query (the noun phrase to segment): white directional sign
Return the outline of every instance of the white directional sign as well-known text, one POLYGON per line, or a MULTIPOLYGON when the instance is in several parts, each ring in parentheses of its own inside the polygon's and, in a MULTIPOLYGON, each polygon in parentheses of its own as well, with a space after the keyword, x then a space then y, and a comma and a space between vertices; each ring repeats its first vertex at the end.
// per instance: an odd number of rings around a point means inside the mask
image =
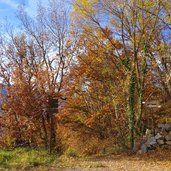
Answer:
POLYGON ((144 101, 142 102, 146 107, 151 108, 161 108, 160 101, 161 100, 153 100, 149 101, 144 101))

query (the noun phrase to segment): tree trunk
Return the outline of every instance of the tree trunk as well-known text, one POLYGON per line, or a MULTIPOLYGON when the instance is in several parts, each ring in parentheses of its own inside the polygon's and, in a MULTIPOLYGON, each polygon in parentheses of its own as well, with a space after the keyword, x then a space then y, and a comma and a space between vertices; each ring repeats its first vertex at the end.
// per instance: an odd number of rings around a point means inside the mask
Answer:
POLYGON ((138 93, 139 97, 137 98, 139 98, 138 101, 138 117, 137 126, 139 127, 139 131, 140 135, 143 133, 142 122, 142 111, 143 113, 142 108, 143 110, 142 104, 144 96, 144 86, 145 76, 147 68, 146 58, 147 54, 147 47, 145 43, 144 45, 144 52, 142 64, 141 75, 142 75, 139 80, 139 84, 138 93))
POLYGON ((44 143, 45 149, 48 149, 48 136, 46 127, 45 120, 44 116, 42 114, 42 126, 44 133, 44 143))
POLYGON ((136 77, 135 70, 133 70, 130 77, 128 91, 128 107, 127 105, 128 109, 129 121, 130 137, 130 146, 133 151, 134 145, 134 139, 135 123, 135 89, 136 77))
POLYGON ((51 114, 50 112, 50 133, 49 148, 49 152, 51 155, 54 146, 56 142, 56 134, 55 119, 54 114, 57 113, 58 113, 58 100, 57 102, 57 106, 54 107, 56 108, 54 112, 53 110, 51 114))

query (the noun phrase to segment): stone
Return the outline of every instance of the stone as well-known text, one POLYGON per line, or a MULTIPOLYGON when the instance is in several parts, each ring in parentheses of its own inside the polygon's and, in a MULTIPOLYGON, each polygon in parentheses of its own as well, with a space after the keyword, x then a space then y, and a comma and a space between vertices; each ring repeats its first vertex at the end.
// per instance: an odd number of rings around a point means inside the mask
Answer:
POLYGON ((159 139, 166 139, 164 138, 168 135, 168 131, 167 133, 164 129, 164 131, 160 131, 159 134, 163 137, 161 138, 159 139))
POLYGON ((141 147, 141 154, 146 153, 147 153, 148 149, 148 147, 144 144, 142 144, 141 147))
POLYGON ((169 146, 165 144, 161 146, 161 149, 168 149, 169 146))
MULTIPOLYGON (((159 146, 151 146, 147 149, 150 150, 154 150, 157 149, 155 148, 159 146)), ((158 145, 158 144, 157 143, 157 145, 158 145)))
POLYGON ((162 140, 158 139, 157 142, 159 145, 163 145, 165 143, 164 140, 162 140))
POLYGON ((141 146, 138 146, 141 148, 135 148, 136 150, 137 151, 141 153, 141 154, 146 153, 152 150, 155 150, 157 148, 167 149, 171 150, 171 123, 167 123, 165 124, 158 124, 155 130, 156 134, 154 135, 152 135, 150 130, 147 130, 145 136, 143 138, 144 141, 141 141, 141 146), (140 149, 139 151, 137 150, 140 149))
POLYGON ((171 134, 167 134, 169 135, 165 136, 165 138, 167 141, 171 141, 171 134))
POLYGON ((160 133, 159 134, 158 132, 155 136, 156 141, 157 140, 163 137, 162 136, 160 133))
POLYGON ((171 145, 171 141, 166 141, 167 146, 168 145, 171 145))
POLYGON ((165 124, 159 124, 156 126, 160 129, 164 130, 165 124))
POLYGON ((157 126, 160 130, 165 131, 163 130, 167 131, 171 131, 171 124, 167 124, 169 123, 165 124, 158 124, 157 126))
POLYGON ((146 143, 144 143, 148 146, 146 147, 155 146, 157 145, 157 141, 156 141, 155 137, 152 137, 148 138, 148 139, 146 143))
POLYGON ((171 131, 171 124, 165 124, 164 127, 165 130, 167 131, 171 131))

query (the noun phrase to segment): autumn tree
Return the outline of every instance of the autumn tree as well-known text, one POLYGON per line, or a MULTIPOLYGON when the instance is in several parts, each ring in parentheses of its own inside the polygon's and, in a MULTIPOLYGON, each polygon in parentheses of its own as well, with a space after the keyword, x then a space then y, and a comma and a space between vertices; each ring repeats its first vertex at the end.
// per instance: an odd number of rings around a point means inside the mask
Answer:
MULTIPOLYGON (((60 120, 66 127, 70 124, 70 129, 74 129, 77 135, 84 139, 87 135, 89 137, 88 141, 91 142, 92 139, 98 139, 99 143, 108 140, 112 145, 114 142, 117 144, 122 141, 121 146, 126 146, 125 139, 127 135, 127 131, 122 131, 127 129, 127 121, 123 118, 125 118, 125 109, 123 106, 125 105, 124 98, 124 92, 122 86, 124 86, 124 82, 120 81, 120 77, 125 77, 124 73, 117 65, 117 60, 113 59, 113 49, 108 41, 99 30, 95 30, 89 27, 80 34, 77 45, 79 53, 77 57, 77 62, 72 67, 69 76, 68 83, 66 87, 68 100, 67 101, 68 105, 66 105, 64 110, 61 115, 60 120), (121 97, 117 97, 115 93, 120 92, 121 97), (115 142, 112 136, 115 134, 115 142), (87 30, 89 31, 87 36, 87 30), (119 84, 120 86, 116 86, 119 84)), ((117 41, 114 42, 118 49, 118 50, 122 48, 122 44, 117 41)), ((111 35, 110 31, 106 27, 105 33, 111 35)), ((100 151, 100 145, 99 148, 100 151)))
POLYGON ((82 140, 83 144, 84 142, 91 139, 99 143, 89 143, 84 150, 91 148, 93 154, 110 145, 116 144, 125 148, 129 145, 132 150, 134 149, 136 140, 144 134, 148 125, 147 122, 151 119, 153 123, 154 118, 145 107, 144 103, 149 100, 161 99, 161 101, 169 101, 171 97, 170 60, 170 33, 171 29, 170 24, 170 2, 159 0, 114 0, 76 0, 72 1, 72 12, 65 7, 63 2, 58 0, 51 0, 48 7, 44 7, 41 3, 38 4, 35 18, 30 18, 21 6, 18 12, 18 17, 21 23, 21 32, 17 32, 10 27, 6 28, 6 33, 2 36, 0 44, 0 81, 8 86, 8 96, 4 107, 6 114, 4 120, 7 130, 11 133, 11 137, 15 140, 26 140, 37 146, 42 144, 51 152, 53 148, 58 145, 58 136, 63 136, 69 139, 68 144, 82 140), (61 105, 61 101, 66 102, 61 105))
MULTIPOLYGON (((163 30, 163 23, 160 17, 162 9, 162 6, 160 2, 152 1, 133 1, 135 0, 127 1, 114 1, 98 0, 96 1, 74 1, 75 13, 81 18, 78 18, 76 23, 78 22, 88 24, 94 28, 99 30, 106 38, 109 42, 113 49, 114 54, 113 57, 117 62, 122 69, 126 77, 125 87, 127 104, 127 110, 129 123, 130 133, 130 142, 132 150, 134 146, 135 133, 136 125, 138 126, 141 131, 142 109, 142 102, 144 98, 145 85, 146 79, 146 75, 148 71, 148 64, 154 66, 152 62, 154 55, 154 49, 159 46, 155 43, 160 36, 163 30), (114 41, 118 41, 122 44, 122 48, 118 49, 114 41), (110 35, 106 33, 105 28, 107 26, 111 33, 110 35)), ((85 25, 82 25, 82 29, 85 30, 86 29, 85 25)))
MULTIPOLYGON (((34 124, 38 125, 40 132, 43 131, 43 138, 45 143, 45 147, 50 149, 50 153, 56 142, 56 128, 55 113, 58 113, 58 101, 63 95, 63 91, 64 79, 69 71, 69 67, 72 61, 74 49, 74 39, 70 40, 69 35, 69 11, 63 7, 62 1, 49 1, 49 7, 45 8, 40 3, 37 8, 37 15, 35 19, 28 17, 23 8, 21 8, 18 16, 21 22, 23 32, 16 35, 10 32, 9 36, 10 40, 6 45, 7 49, 5 51, 5 57, 11 66, 12 72, 11 71, 12 77, 10 91, 8 92, 14 92, 8 95, 12 97, 11 101, 6 101, 9 102, 7 110, 13 112, 20 112, 16 115, 24 115, 26 118, 29 111, 33 118, 35 118, 34 124), (11 103, 14 103, 19 97, 18 104, 24 107, 23 111, 20 109, 16 111, 16 109, 11 110, 11 103), (21 87, 20 90, 21 94, 17 94, 16 87, 21 87), (33 101, 35 101, 35 107, 31 106, 33 101), (55 99, 56 105, 52 104, 55 99), (70 45, 72 40, 72 46, 70 45), (24 102, 26 106, 23 106, 24 102)), ((5 69, 9 72, 9 67, 5 69)), ((2 68, 5 65, 3 62, 2 68)), ((5 77, 3 77, 4 81, 5 77)))

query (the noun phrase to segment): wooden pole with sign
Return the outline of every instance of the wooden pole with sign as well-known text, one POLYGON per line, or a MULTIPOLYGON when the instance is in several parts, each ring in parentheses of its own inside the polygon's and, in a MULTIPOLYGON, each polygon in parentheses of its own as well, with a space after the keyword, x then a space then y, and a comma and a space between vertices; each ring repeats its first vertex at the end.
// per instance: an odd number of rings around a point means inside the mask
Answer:
POLYGON ((50 127, 50 131, 49 146, 49 151, 50 155, 52 153, 52 149, 55 143, 56 136, 55 121, 54 114, 57 113, 58 113, 58 106, 59 108, 58 102, 58 98, 56 98, 49 96, 48 101, 48 105, 49 103, 48 107, 47 112, 49 116, 50 127))
POLYGON ((153 100, 149 101, 146 101, 142 103, 144 104, 146 108, 149 108, 151 113, 152 113, 152 132, 154 136, 155 134, 155 122, 154 109, 161 108, 160 101, 158 100, 153 100))

